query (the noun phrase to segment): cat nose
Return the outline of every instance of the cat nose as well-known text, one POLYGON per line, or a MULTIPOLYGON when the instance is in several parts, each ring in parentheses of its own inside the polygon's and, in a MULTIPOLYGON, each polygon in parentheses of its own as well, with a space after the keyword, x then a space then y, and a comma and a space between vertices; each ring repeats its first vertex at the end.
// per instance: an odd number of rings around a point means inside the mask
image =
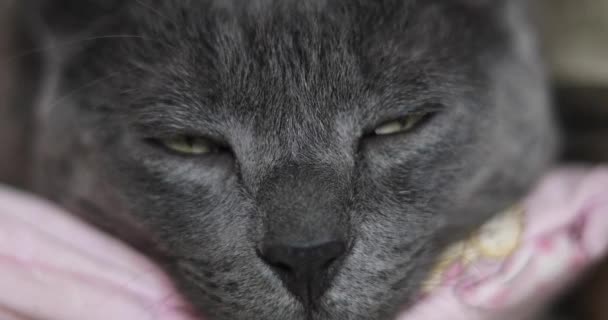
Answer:
POLYGON ((259 252, 261 257, 278 275, 288 290, 306 305, 314 304, 330 286, 338 267, 339 262, 346 252, 346 244, 341 241, 330 241, 319 244, 309 245, 290 245, 279 243, 267 243, 263 245, 259 252))

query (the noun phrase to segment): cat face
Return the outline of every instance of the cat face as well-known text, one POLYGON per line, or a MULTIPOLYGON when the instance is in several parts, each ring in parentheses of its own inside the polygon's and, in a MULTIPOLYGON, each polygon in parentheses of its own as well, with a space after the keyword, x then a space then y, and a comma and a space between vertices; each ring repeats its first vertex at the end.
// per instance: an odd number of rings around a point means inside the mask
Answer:
POLYGON ((491 5, 469 1, 359 0, 311 1, 199 1, 160 1, 88 2, 86 11, 75 1, 41 7, 56 47, 47 57, 46 88, 40 102, 34 178, 36 189, 146 252, 153 247, 184 294, 210 319, 387 320, 413 301, 439 250, 522 197, 552 158, 555 141, 546 99, 545 84, 532 39, 514 1, 491 5))

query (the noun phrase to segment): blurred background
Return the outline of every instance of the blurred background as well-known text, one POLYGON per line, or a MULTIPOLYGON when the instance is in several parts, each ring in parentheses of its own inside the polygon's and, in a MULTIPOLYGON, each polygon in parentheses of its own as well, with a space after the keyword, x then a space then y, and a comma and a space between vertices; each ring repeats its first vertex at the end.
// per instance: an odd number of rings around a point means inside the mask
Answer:
MULTIPOLYGON (((553 83, 557 114, 562 125, 565 139, 564 160, 574 162, 608 162, 608 0, 537 0, 536 14, 553 83)), ((20 185, 23 179, 23 168, 27 167, 26 133, 33 129, 26 120, 28 116, 26 106, 32 102, 36 71, 40 63, 27 34, 20 26, 23 22, 16 18, 12 8, 17 0, 0 0, 0 145, 4 153, 0 167, 0 176, 9 177, 9 183, 20 185)), ((608 266, 608 262, 590 273, 574 292, 565 297, 558 306, 565 319, 588 320, 608 320, 608 266)))
MULTIPOLYGON (((538 8, 538 17, 554 87, 556 106, 559 117, 564 130, 565 144, 564 157, 566 161, 608 162, 608 0, 540 0, 538 8)), ((572 292, 558 306, 569 319, 594 320, 608 320, 608 260, 595 270, 572 292)))
POLYGON ((547 55, 555 85, 556 100, 559 114, 567 134, 566 155, 569 160, 608 161, 608 0, 541 0, 539 7, 539 18, 547 55))

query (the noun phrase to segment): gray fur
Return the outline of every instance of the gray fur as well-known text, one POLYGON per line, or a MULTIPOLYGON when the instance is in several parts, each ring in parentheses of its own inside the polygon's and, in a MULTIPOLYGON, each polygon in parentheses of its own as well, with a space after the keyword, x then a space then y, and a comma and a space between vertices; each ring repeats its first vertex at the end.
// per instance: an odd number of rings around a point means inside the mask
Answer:
POLYGON ((414 300, 416 291, 440 249, 523 196, 552 161, 556 141, 548 105, 544 74, 520 1, 424 0, 163 0, 140 0, 78 13, 69 20, 59 6, 40 9, 49 32, 43 37, 55 45, 47 56, 46 90, 38 107, 33 188, 161 261, 190 300, 213 320, 388 320, 414 300), (349 253, 317 309, 306 309, 285 289, 277 276, 256 256, 256 248, 269 231, 302 239, 336 231, 349 236, 349 253), (173 156, 145 142, 146 138, 185 133, 212 137, 232 150, 197 158, 173 156), (378 123, 421 110, 437 111, 435 116, 411 133, 385 137, 366 136, 378 123))

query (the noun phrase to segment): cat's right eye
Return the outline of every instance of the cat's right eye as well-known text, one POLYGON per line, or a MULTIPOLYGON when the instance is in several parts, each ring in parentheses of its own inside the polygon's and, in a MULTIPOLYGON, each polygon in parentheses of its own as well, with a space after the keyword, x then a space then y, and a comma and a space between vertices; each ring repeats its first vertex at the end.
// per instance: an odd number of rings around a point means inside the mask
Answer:
POLYGON ((393 135, 410 133, 427 120, 429 120, 436 112, 416 112, 408 115, 391 121, 386 122, 378 126, 374 129, 367 135, 376 137, 385 136, 391 136, 393 135))
POLYGON ((383 136, 396 134, 401 133, 406 133, 410 131, 415 128, 417 124, 423 120, 426 114, 420 113, 409 115, 400 119, 392 121, 385 123, 378 127, 374 131, 375 136, 383 136))

